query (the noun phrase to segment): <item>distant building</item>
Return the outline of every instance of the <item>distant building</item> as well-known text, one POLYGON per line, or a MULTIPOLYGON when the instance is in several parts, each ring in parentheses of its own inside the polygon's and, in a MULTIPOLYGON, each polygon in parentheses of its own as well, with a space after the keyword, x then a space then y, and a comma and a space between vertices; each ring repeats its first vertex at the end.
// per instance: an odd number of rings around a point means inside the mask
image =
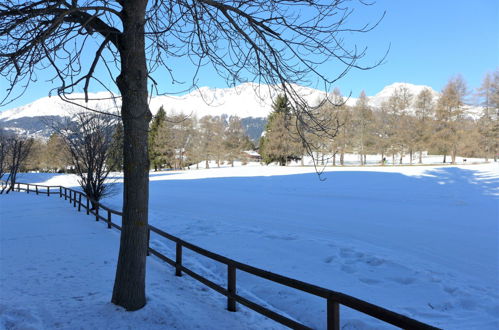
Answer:
POLYGON ((262 158, 259 153, 253 150, 246 150, 248 151, 243 151, 243 156, 249 160, 250 161, 255 161, 259 162, 263 159, 262 158))

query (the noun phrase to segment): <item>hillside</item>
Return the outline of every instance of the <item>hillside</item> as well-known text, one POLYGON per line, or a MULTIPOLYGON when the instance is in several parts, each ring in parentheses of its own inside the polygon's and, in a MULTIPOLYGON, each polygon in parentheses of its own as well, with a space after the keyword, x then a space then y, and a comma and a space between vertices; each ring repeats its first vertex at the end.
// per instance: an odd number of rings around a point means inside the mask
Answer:
MULTIPOLYGON (((255 140, 260 136, 265 124, 264 118, 270 113, 273 99, 279 94, 279 90, 273 86, 246 83, 232 88, 226 88, 216 89, 204 87, 182 96, 159 96, 151 98, 150 107, 154 115, 162 105, 168 113, 184 114, 200 117, 207 115, 220 116, 220 115, 235 116, 246 118, 244 126, 248 135, 255 140)), ((0 126, 24 134, 47 137, 51 131, 48 123, 57 122, 78 108, 61 100, 57 97, 44 97, 29 104, 0 112, 0 126)), ((369 97, 370 104, 375 109, 380 107, 396 89, 403 86, 408 88, 413 95, 417 95, 423 88, 430 88, 436 99, 440 94, 427 86, 404 83, 394 83, 383 88, 379 93, 369 97)), ((117 112, 120 105, 120 99, 113 99, 111 94, 103 92, 90 94, 89 98, 93 100, 89 102, 88 107, 107 112, 117 112)), ((300 95, 311 104, 317 104, 325 95, 324 91, 302 86, 295 86, 300 95)), ((83 94, 73 94, 69 97, 81 105, 85 105, 83 94)), ((354 105, 357 99, 352 97, 346 100, 347 105, 354 105)), ((471 113, 478 113, 479 108, 470 108, 471 113)))

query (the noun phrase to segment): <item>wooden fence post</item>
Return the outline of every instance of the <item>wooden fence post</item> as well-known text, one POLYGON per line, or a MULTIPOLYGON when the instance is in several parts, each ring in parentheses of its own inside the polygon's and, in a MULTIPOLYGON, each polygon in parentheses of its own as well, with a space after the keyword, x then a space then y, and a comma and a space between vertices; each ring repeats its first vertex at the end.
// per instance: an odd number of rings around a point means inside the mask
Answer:
POLYGON ((84 196, 86 197, 86 214, 89 215, 90 213, 90 205, 88 196, 84 196))
POLYGON ((73 203, 73 207, 76 207, 76 194, 77 194, 75 190, 74 194, 73 203))
POLYGON ((38 185, 35 185, 36 196, 37 195, 39 194, 38 188, 38 185))
POLYGON ((27 184, 27 192, 29 195, 29 184, 27 184))
POLYGON ((51 187, 47 186, 47 195, 49 198, 50 194, 50 188, 51 187))
POLYGON ((59 197, 62 198, 62 188, 63 187, 59 186, 59 197))
POLYGON ((78 212, 82 211, 81 210, 81 203, 82 195, 80 192, 78 200, 78 212))
POLYGON ((107 228, 110 228, 108 229, 112 228, 111 223, 111 212, 108 208, 107 213, 108 211, 107 218, 107 228))
POLYGON ((99 221, 99 205, 96 201, 95 206, 96 204, 96 209, 95 213, 96 217, 96 221, 99 221))
POLYGON ((176 265, 175 263, 176 270, 175 275, 178 276, 182 276, 181 270, 182 262, 182 246, 180 242, 178 241, 177 240, 176 247, 176 265))
POLYGON ((331 298, 327 298, 327 330, 339 330, 340 328, 339 306, 340 305, 331 298))
POLYGON ((18 192, 20 192, 20 183, 17 183, 18 188, 18 192))
MULTIPOLYGON (((228 291, 229 295, 235 295, 236 293, 236 269, 233 265, 228 265, 228 291)), ((227 307, 228 311, 235 312, 236 310, 236 301, 235 299, 228 296, 227 301, 227 307)))

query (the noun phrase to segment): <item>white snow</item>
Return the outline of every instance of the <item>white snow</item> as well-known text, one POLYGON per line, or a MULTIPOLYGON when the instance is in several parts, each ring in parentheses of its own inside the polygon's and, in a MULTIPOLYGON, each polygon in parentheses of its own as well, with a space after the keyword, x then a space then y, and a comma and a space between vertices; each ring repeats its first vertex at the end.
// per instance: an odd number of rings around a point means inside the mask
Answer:
MULTIPOLYGON (((279 89, 265 85, 260 85, 252 83, 245 83, 232 88, 217 88, 203 87, 181 96, 160 96, 152 97, 150 103, 151 111, 155 114, 162 105, 168 113, 191 115, 200 117, 207 115, 220 115, 224 114, 236 116, 243 118, 250 117, 267 117, 271 110, 273 100, 279 94, 279 89)), ((0 112, 0 121, 7 121, 26 117, 49 116, 67 116, 73 107, 55 96, 40 99, 27 105, 0 112)), ((370 105, 378 109, 392 94, 395 90, 401 87, 405 87, 416 97, 423 88, 430 88, 435 101, 440 94, 428 86, 405 83, 394 83, 385 87, 377 94, 369 97, 370 105)), ((116 111, 120 105, 120 99, 115 101, 107 99, 112 95, 105 92, 89 94, 89 99, 98 101, 90 101, 88 107, 96 107, 104 111, 116 111)), ((324 98, 325 92, 307 87, 295 85, 296 90, 312 105, 324 98)), ((73 94, 69 96, 81 105, 85 104, 83 94, 73 94)), ((351 106, 355 105, 358 95, 354 95, 346 100, 347 104, 351 106)), ((469 107, 470 113, 479 112, 479 107, 469 107)))
POLYGON ((12 193, 0 196, 0 329, 210 329, 231 328, 278 329, 282 327, 243 307, 236 314, 226 311, 226 299, 187 277, 175 277, 172 268, 151 257, 147 260, 147 305, 139 311, 129 312, 110 303, 119 245, 119 232, 107 229, 102 223, 96 223, 93 218, 77 212, 57 197, 38 196, 21 193, 12 193))
MULTIPOLYGON (((245 166, 151 173, 150 194, 150 220, 153 225, 194 244, 248 264, 348 294, 439 327, 453 329, 497 329, 499 317, 499 217, 498 210, 499 188, 499 168, 497 164, 447 166, 400 166, 327 168, 321 182, 311 167, 289 167, 250 165, 245 166)), ((43 239, 47 250, 52 244, 71 250, 68 254, 81 255, 78 236, 94 239, 101 254, 89 252, 83 263, 88 268, 90 261, 98 264, 104 255, 110 264, 106 272, 113 272, 116 248, 108 255, 109 241, 118 234, 103 229, 56 198, 38 197, 14 194, 0 197, 3 224, 9 218, 9 230, 2 229, 2 246, 8 246, 8 253, 2 252, 1 283, 19 273, 28 274, 23 267, 35 262, 45 247, 17 248, 20 243, 30 245, 31 237, 46 236, 37 232, 54 228, 41 225, 61 212, 75 231, 61 233, 61 245, 56 237, 43 239), (7 260, 6 255, 20 256, 19 250, 33 253, 33 261, 7 260), (53 199, 53 209, 36 211, 34 205, 53 199), (33 227, 18 224, 29 220, 25 213, 39 216, 33 227), (68 236, 75 247, 63 239, 68 236), (10 271, 19 266, 23 271, 10 271)), ((315 328, 325 328, 324 301, 238 272, 238 292, 315 328)), ((63 311, 101 308, 95 318, 106 316, 108 324, 123 322, 128 313, 117 311, 108 302, 111 291, 112 274, 105 281, 90 269, 82 270, 76 261, 66 267, 68 272, 75 268, 81 282, 91 286, 99 282, 98 303, 66 302, 72 298, 54 294, 42 302, 57 309, 67 305, 63 311)), ((16 291, 8 288, 3 304, 12 309, 18 308, 43 323, 64 315, 47 318, 38 310, 40 303, 31 303, 32 284, 24 288, 21 283, 42 274, 46 280, 61 279, 50 262, 45 268, 41 263, 30 276, 24 274, 16 291), (16 296, 20 304, 12 303, 16 296)), ((167 307, 171 303, 190 315, 197 315, 188 311, 199 307, 194 300, 181 304, 164 290, 149 285, 152 312, 163 310, 167 320, 178 312, 167 307), (156 306, 164 295, 167 303, 156 306)), ((213 280, 224 283, 227 269, 194 254, 185 253, 184 257, 189 267, 213 280)), ((341 308, 342 327, 346 329, 385 327, 383 323, 346 308, 341 308)), ((21 181, 75 184, 73 176, 47 174, 25 174, 21 181)), ((176 283, 170 268, 150 261, 148 266, 163 269, 160 280, 148 269, 149 281, 165 288, 176 283)), ((151 245, 172 257, 175 247, 153 234, 151 245)), ((199 294, 199 288, 191 279, 182 278, 183 293, 199 294)), ((263 328, 270 324, 252 316, 250 324, 241 324, 235 328, 263 328)), ((120 193, 105 200, 106 205, 119 209, 122 203, 120 193)), ((212 298, 215 313, 224 314, 222 296, 212 298)), ((221 328, 233 328, 228 322, 214 315, 212 325, 221 328)), ((163 318, 150 316, 152 327, 163 318)), ((60 253, 46 259, 63 258, 60 253)), ((231 313, 228 318, 238 317, 239 313, 231 313)))
POLYGON ((380 107, 384 101, 386 103, 396 90, 402 88, 406 88, 413 96, 413 101, 417 97, 420 92, 425 89, 429 89, 431 92, 435 102, 441 94, 433 90, 430 86, 422 85, 416 85, 404 82, 397 82, 384 87, 380 92, 379 91, 376 95, 369 98, 370 105, 376 107, 380 107))
MULTIPOLYGON (((247 83, 231 88, 221 88, 217 89, 204 87, 182 96, 161 96, 151 97, 150 108, 154 115, 162 105, 168 113, 191 115, 199 117, 207 115, 220 115, 224 114, 242 117, 267 117, 271 110, 273 100, 280 93, 278 88, 265 85, 260 85, 252 83, 247 83)), ((27 105, 0 112, 0 121, 8 121, 25 117, 50 116, 67 116, 72 111, 81 109, 62 101, 58 96, 42 98, 27 105)), ((115 104, 110 98, 111 94, 104 92, 99 93, 89 93, 89 100, 93 100, 87 106, 91 108, 95 107, 106 112, 116 112, 120 105, 121 100, 117 99, 115 104)), ((296 89, 301 96, 311 104, 316 104, 326 95, 322 91, 307 87, 294 85, 296 89)), ((84 94, 71 94, 68 98, 76 100, 78 104, 84 105, 84 94)))

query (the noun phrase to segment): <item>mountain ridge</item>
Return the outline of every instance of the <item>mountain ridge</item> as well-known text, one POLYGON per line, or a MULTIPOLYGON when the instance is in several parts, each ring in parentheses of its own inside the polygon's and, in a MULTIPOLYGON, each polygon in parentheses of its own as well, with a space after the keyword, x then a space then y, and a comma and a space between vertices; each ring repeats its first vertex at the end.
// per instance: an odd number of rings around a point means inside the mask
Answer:
MULTIPOLYGON (((266 118, 271 111, 273 101, 280 91, 277 87, 252 83, 246 83, 230 88, 218 88, 202 87, 182 96, 160 96, 152 97, 150 101, 150 109, 154 115, 162 105, 168 114, 176 113, 201 117, 207 115, 219 116, 224 115, 259 119, 266 118)), ((72 111, 80 111, 81 109, 63 101, 58 97, 44 97, 25 105, 0 112, 0 127, 25 134, 45 137, 50 134, 50 128, 44 126, 44 122, 61 120, 65 117, 70 116, 72 111)), ((386 86, 379 92, 373 96, 368 97, 370 105, 378 109, 397 88, 406 87, 415 96, 425 88, 429 88, 435 98, 441 95, 428 86, 414 84, 403 82, 396 82, 386 86)), ((120 106, 120 99, 112 99, 113 95, 107 92, 90 93, 88 107, 107 112, 117 112, 120 106)), ((317 104, 326 96, 325 92, 309 87, 294 85, 295 90, 310 104, 317 104)), ((72 94, 68 96, 77 103, 84 105, 84 94, 72 94)), ((346 105, 355 105, 357 98, 350 97, 346 99, 346 105)))

